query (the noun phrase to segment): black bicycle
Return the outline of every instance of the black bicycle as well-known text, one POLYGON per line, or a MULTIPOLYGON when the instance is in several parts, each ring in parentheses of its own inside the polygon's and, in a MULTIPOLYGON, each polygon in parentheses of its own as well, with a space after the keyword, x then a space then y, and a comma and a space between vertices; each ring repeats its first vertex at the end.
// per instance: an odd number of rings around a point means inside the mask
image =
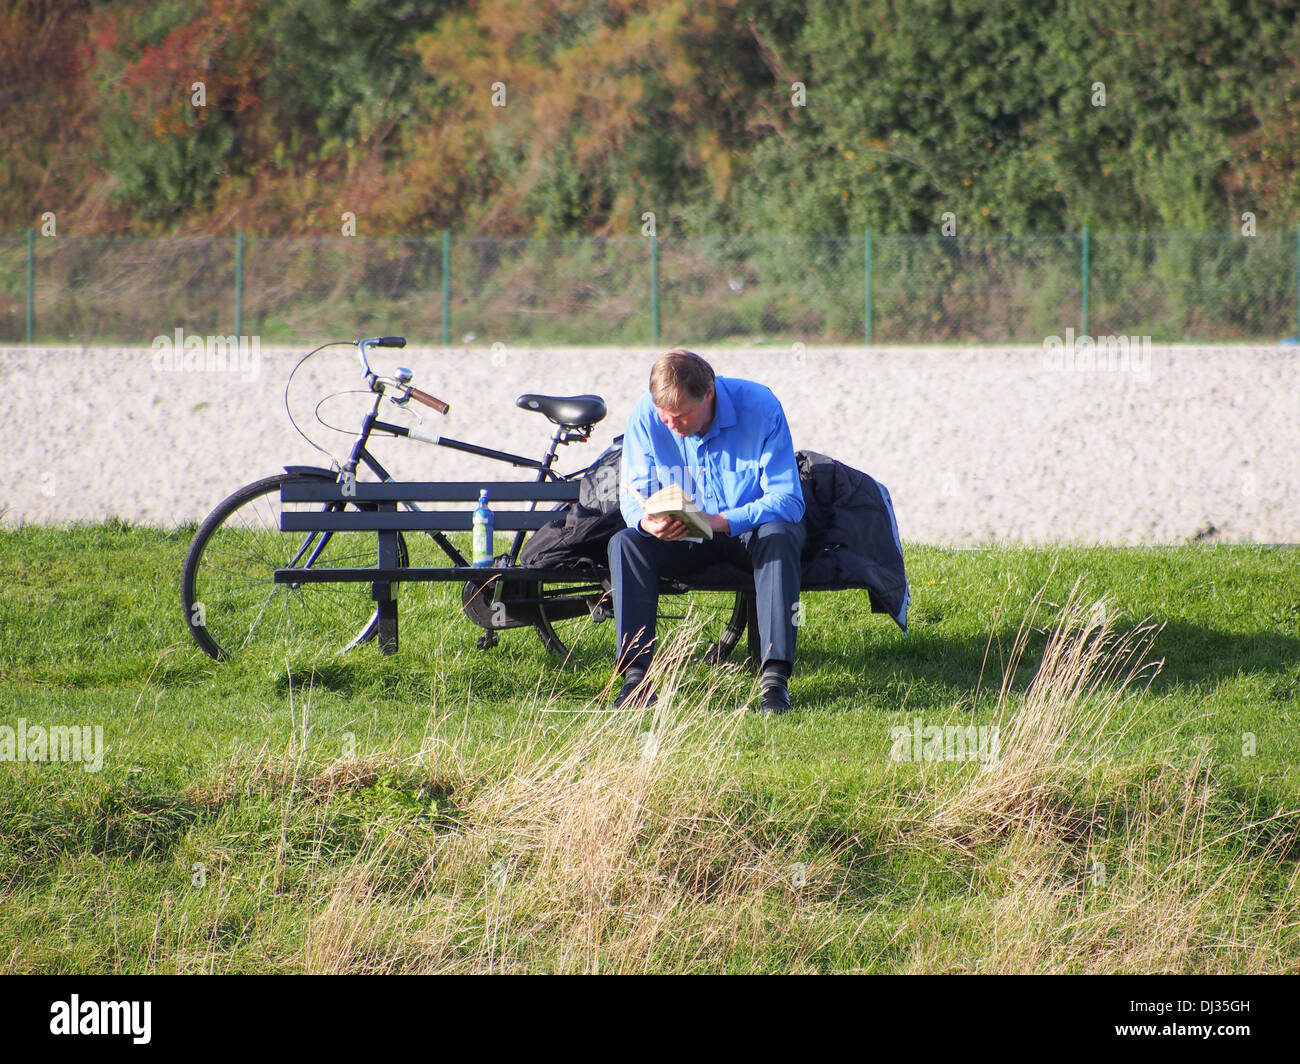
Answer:
MULTIPOLYGON (((586 441, 606 413, 604 400, 594 395, 561 397, 530 394, 518 397, 517 406, 545 414, 556 426, 544 457, 535 460, 380 419, 384 399, 406 410, 413 401, 446 415, 449 405, 412 385, 413 371, 400 366, 392 378, 373 371, 367 355, 370 348, 403 348, 407 342, 400 336, 325 343, 304 355, 290 373, 285 392, 286 409, 297 431, 321 450, 294 421, 288 398, 293 375, 307 359, 329 346, 356 346, 368 390, 374 395, 345 461, 339 467, 285 466, 284 471, 246 485, 221 502, 201 523, 184 560, 181 590, 187 625, 198 645, 216 660, 253 649, 346 651, 374 637, 378 627, 378 608, 361 585, 317 582, 275 582, 276 569, 377 566, 377 536, 359 532, 298 533, 281 531, 281 510, 305 507, 327 510, 373 509, 374 503, 281 503, 281 488, 291 481, 342 483, 345 487, 365 471, 382 483, 394 479, 367 449, 373 434, 438 445, 535 471, 537 482, 574 480, 586 470, 559 474, 552 468, 559 446, 586 441)), ((582 583, 580 573, 572 583, 549 587, 538 581, 507 581, 505 600, 481 593, 493 570, 485 569, 484 579, 465 582, 461 604, 468 617, 486 631, 479 641, 480 649, 496 644, 498 629, 532 626, 551 654, 566 658, 568 649, 553 625, 577 618, 608 619, 608 581, 582 583)), ((453 565, 469 564, 457 546, 441 531, 426 532, 453 565)), ((519 531, 497 566, 516 566, 527 533, 519 531)), ((405 533, 398 539, 398 566, 411 564, 405 533)), ((332 395, 316 404, 316 417, 324 425, 319 409, 332 395)))

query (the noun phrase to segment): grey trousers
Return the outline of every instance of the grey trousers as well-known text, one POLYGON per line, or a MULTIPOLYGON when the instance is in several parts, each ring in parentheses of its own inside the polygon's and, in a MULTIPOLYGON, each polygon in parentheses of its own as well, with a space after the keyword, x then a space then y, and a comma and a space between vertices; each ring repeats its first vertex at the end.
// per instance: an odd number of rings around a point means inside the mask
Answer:
POLYGON ((648 668, 653 657, 660 577, 685 577, 713 563, 730 562, 753 572, 762 661, 779 660, 794 663, 796 635, 795 611, 801 584, 801 556, 807 533, 802 522, 768 522, 738 536, 716 534, 712 540, 699 543, 668 542, 628 527, 612 536, 608 550, 613 590, 613 605, 618 634, 618 672, 648 668))

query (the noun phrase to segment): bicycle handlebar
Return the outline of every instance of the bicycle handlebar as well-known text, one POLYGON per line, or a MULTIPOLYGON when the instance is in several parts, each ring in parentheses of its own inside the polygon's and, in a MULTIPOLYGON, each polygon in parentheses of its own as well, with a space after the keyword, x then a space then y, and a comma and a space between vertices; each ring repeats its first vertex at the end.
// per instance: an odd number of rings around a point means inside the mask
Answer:
POLYGON ((432 408, 436 411, 444 415, 448 413, 449 409, 449 404, 419 389, 412 386, 408 386, 408 392, 410 397, 432 408))

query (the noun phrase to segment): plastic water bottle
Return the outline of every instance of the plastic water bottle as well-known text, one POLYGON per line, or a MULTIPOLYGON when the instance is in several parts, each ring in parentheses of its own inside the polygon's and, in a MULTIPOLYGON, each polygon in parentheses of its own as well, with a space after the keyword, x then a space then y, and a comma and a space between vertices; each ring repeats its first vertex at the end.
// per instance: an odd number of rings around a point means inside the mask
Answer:
POLYGON ((489 567, 493 565, 494 559, 493 534, 494 530, 494 516, 488 505, 488 491, 482 488, 477 507, 473 513, 472 523, 473 559, 472 564, 476 567, 489 567))

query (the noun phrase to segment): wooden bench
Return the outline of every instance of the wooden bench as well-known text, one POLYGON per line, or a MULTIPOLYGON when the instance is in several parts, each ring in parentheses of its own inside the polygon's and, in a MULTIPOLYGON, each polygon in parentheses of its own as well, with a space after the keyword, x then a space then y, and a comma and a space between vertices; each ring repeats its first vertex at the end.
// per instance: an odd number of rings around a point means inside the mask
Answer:
MULTIPOLYGON (((273 573, 276 584, 327 583, 369 583, 378 614, 378 641, 382 654, 395 654, 399 644, 396 585, 409 582, 465 581, 462 605, 468 617, 486 631, 477 643, 482 650, 496 645, 501 629, 532 626, 552 654, 567 658, 568 650, 551 622, 588 615, 597 622, 610 618, 610 574, 607 566, 545 569, 514 565, 526 535, 557 519, 555 509, 500 509, 504 503, 553 504, 578 502, 579 479, 538 482, 390 482, 378 483, 315 481, 286 482, 281 489, 281 530, 312 535, 371 533, 378 537, 377 566, 282 568, 273 573), (472 506, 487 489, 497 532, 515 533, 511 549, 492 567, 474 567, 444 534, 472 530, 472 506), (446 566, 422 567, 404 564, 403 536, 427 532, 449 558, 446 566), (426 503, 460 503, 459 509, 420 509, 426 503), (319 504, 319 508, 291 509, 284 504, 319 504)), ((707 655, 714 663, 726 660, 748 628, 750 656, 758 660, 758 633, 752 576, 736 571, 737 579, 691 579, 662 579, 661 594, 683 594, 694 590, 736 593, 730 619, 707 655)))

